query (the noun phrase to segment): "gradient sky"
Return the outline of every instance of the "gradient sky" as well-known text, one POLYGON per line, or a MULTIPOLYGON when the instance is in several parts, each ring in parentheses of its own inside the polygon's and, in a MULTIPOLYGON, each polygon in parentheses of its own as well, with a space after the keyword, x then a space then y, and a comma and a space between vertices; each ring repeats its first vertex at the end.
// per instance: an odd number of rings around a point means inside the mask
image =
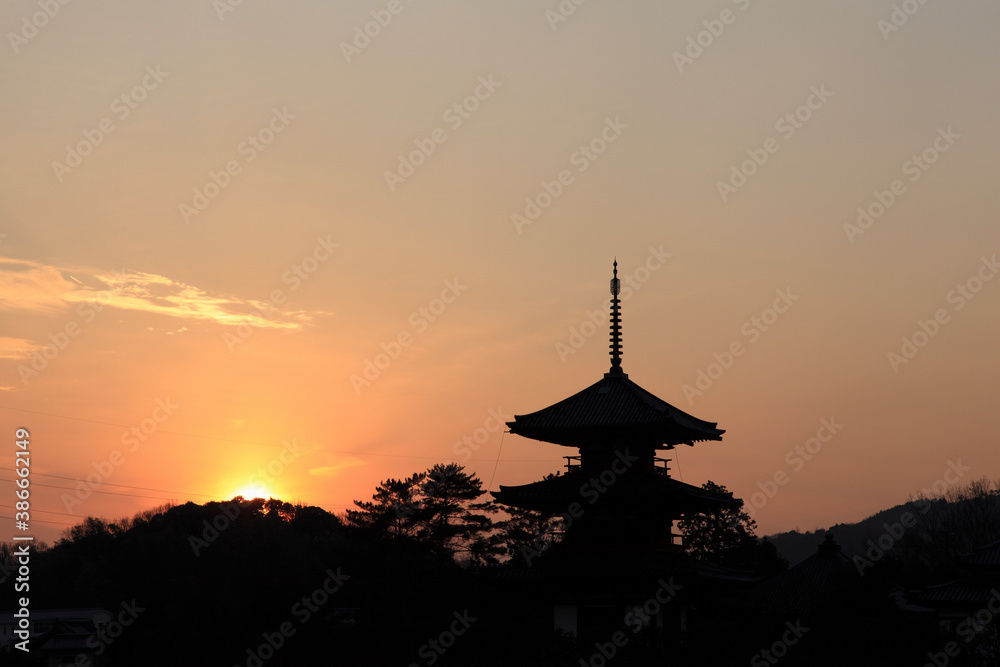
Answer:
MULTIPOLYGON (((226 498, 248 488, 257 469, 277 470, 264 492, 336 511, 371 494, 376 483, 456 459, 492 486, 527 483, 560 468, 566 449, 513 436, 502 436, 493 417, 537 411, 593 383, 608 369, 607 327, 584 324, 607 303, 611 261, 640 286, 624 301, 624 367, 632 379, 670 403, 727 430, 723 440, 677 451, 673 474, 689 483, 720 482, 746 500, 777 473, 785 483, 755 508, 762 534, 861 519, 943 479, 951 460, 969 468, 961 479, 1000 476, 996 433, 1000 284, 992 260, 999 251, 998 4, 979 0, 925 3, 723 0, 560 3, 541 1, 210 2, 12 0, 0 6, 0 139, 0 408, 3 479, 12 479, 15 427, 32 431, 35 534, 50 541, 85 514, 119 517, 166 502, 226 498), (816 436, 824 418, 843 425, 807 462, 794 452, 816 436), (73 504, 63 494, 89 474, 101 491, 73 504), (377 361, 384 366, 367 386, 351 380, 377 361), (742 352, 724 369, 710 366, 736 343, 742 352), (717 376, 694 396, 699 370, 717 376), (793 305, 768 313, 781 291, 793 305)), ((10 539, 14 484, 1 482, 0 535, 10 539)))

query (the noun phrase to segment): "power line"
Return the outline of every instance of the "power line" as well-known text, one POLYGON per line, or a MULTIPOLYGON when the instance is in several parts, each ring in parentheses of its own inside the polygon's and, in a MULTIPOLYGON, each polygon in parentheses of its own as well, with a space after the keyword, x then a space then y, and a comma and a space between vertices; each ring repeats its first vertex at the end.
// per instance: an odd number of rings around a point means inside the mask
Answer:
MULTIPOLYGON (((32 513, 37 512, 55 514, 74 517, 78 517, 79 516, 69 513, 50 511, 33 508, 30 510, 32 513)), ((15 506, 0 504, 0 507, 8 508, 13 509, 17 509, 15 506)))
MULTIPOLYGON (((31 523, 39 523, 58 526, 74 526, 78 524, 72 523, 67 523, 53 522, 41 520, 37 520, 33 519, 31 523)), ((0 516, 0 519, 8 519, 13 521, 15 519, 12 517, 4 516, 0 516)))
POLYGON ((491 488, 498 466, 501 457, 503 440, 506 430, 501 431, 501 437, 496 460, 493 469, 490 480, 487 486, 487 492, 491 488))
MULTIPOLYGON (((129 494, 107 491, 101 491, 90 489, 87 490, 91 493, 95 493, 109 495, 143 498, 159 500, 171 500, 174 498, 165 498, 150 496, 133 494, 129 494)), ((66 487, 33 482, 30 486, 34 486, 74 491, 79 490, 71 487, 66 487)), ((0 482, 13 482, 16 480, 0 479, 0 482)))
MULTIPOLYGON (((15 411, 44 416, 129 429, 135 425, 129 425, 36 411, 0 405, 0 409, 15 411)), ((214 441, 263 447, 275 447, 271 444, 237 440, 205 435, 175 432, 157 428, 155 433, 210 440, 214 441)), ((443 457, 437 456, 392 454, 371 452, 361 452, 342 450, 322 450, 334 454, 347 454, 357 456, 377 456, 381 457, 415 459, 441 461, 443 457)), ((531 460, 511 460, 507 462, 549 462, 545 459, 533 459, 531 460)), ((492 461, 492 459, 476 458, 469 458, 473 461, 492 461)))
MULTIPOLYGON (((184 492, 173 490, 167 490, 110 483, 102 481, 102 485, 140 490, 153 491, 165 493, 174 493, 186 495, 200 496, 210 498, 217 497, 209 494, 203 494, 191 492, 184 492)), ((84 481, 79 478, 42 473, 32 472, 30 476, 41 476, 67 480, 72 481, 84 481)), ((16 469, 4 467, 0 467, 0 470, 12 471, 16 471, 16 469)))

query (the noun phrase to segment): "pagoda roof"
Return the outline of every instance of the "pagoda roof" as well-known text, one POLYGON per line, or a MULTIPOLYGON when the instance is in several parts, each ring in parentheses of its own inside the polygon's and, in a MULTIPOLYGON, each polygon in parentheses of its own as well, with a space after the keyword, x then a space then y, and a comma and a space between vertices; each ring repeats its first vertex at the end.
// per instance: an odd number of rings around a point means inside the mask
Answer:
POLYGON ((699 419, 669 404, 629 379, 617 366, 602 379, 579 392, 542 410, 523 415, 515 415, 514 421, 506 422, 511 432, 528 438, 561 445, 576 447, 614 442, 618 439, 670 449, 679 444, 691 445, 699 441, 721 440, 724 430, 717 428, 717 424, 699 419))
POLYGON ((962 603, 980 607, 996 596, 998 582, 995 577, 972 577, 952 581, 932 586, 906 593, 906 598, 919 604, 932 606, 950 603, 962 603))
POLYGON ((962 562, 971 569, 989 570, 1000 572, 1000 539, 984 546, 976 548, 972 554, 967 554, 962 557, 962 562))
POLYGON ((738 608, 787 616, 791 618, 836 609, 856 595, 861 577, 850 558, 843 554, 831 535, 827 534, 826 538, 814 555, 782 573, 730 599, 728 605, 738 608))
MULTIPOLYGON (((732 493, 718 493, 684 483, 662 474, 652 473, 644 474, 628 474, 627 479, 608 487, 601 495, 601 502, 626 504, 632 506, 654 507, 660 505, 683 514, 709 511, 719 508, 740 508, 742 501, 733 497, 732 493)), ((501 486, 499 491, 491 492, 498 501, 507 505, 546 512, 565 512, 571 503, 582 499, 581 487, 591 482, 591 475, 578 471, 519 486, 501 486)))

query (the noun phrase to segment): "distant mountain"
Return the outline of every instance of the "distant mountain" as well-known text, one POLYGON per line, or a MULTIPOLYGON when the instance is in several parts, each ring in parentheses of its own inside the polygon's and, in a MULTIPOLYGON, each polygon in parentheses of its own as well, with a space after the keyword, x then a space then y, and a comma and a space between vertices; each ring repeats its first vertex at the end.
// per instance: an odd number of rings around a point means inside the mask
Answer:
POLYGON ((908 542, 919 550, 955 555, 971 552, 975 548, 1000 539, 1000 479, 993 483, 984 478, 971 482, 966 486, 952 489, 943 497, 931 499, 918 499, 886 509, 855 523, 842 523, 809 532, 790 531, 767 536, 779 553, 792 566, 813 555, 827 532, 832 534, 847 556, 886 552, 908 542), (906 529, 916 525, 921 526, 915 533, 906 529))
POLYGON ((809 532, 790 531, 767 536, 768 540, 772 542, 781 556, 793 566, 816 553, 817 548, 823 541, 826 533, 832 533, 846 555, 862 554, 867 546, 869 540, 877 541, 879 537, 887 532, 886 524, 890 526, 899 522, 904 513, 919 513, 925 505, 914 503, 905 503, 879 512, 856 523, 840 523, 825 529, 819 529, 809 532))

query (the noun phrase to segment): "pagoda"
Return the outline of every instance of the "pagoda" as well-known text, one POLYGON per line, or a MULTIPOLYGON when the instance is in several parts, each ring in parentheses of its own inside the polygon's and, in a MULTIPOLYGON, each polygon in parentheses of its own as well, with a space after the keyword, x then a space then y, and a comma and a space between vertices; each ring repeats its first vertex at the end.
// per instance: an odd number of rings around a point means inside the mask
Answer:
POLYGON ((577 450, 566 456, 566 471, 536 482, 518 486, 502 486, 493 495, 499 503, 563 518, 563 538, 537 558, 509 562, 504 576, 530 581, 533 594, 545 596, 553 609, 555 630, 574 637, 583 633, 596 636, 628 622, 628 611, 647 600, 670 579, 684 592, 660 606, 655 623, 660 633, 683 633, 692 597, 708 583, 742 578, 734 573, 693 561, 673 530, 674 522, 686 515, 742 506, 730 493, 715 493, 674 479, 663 453, 683 444, 721 440, 724 431, 673 406, 633 382, 622 368, 622 337, 620 287, 615 260, 611 289, 610 348, 611 368, 600 380, 570 397, 533 413, 517 415, 507 424, 512 434, 577 450))

